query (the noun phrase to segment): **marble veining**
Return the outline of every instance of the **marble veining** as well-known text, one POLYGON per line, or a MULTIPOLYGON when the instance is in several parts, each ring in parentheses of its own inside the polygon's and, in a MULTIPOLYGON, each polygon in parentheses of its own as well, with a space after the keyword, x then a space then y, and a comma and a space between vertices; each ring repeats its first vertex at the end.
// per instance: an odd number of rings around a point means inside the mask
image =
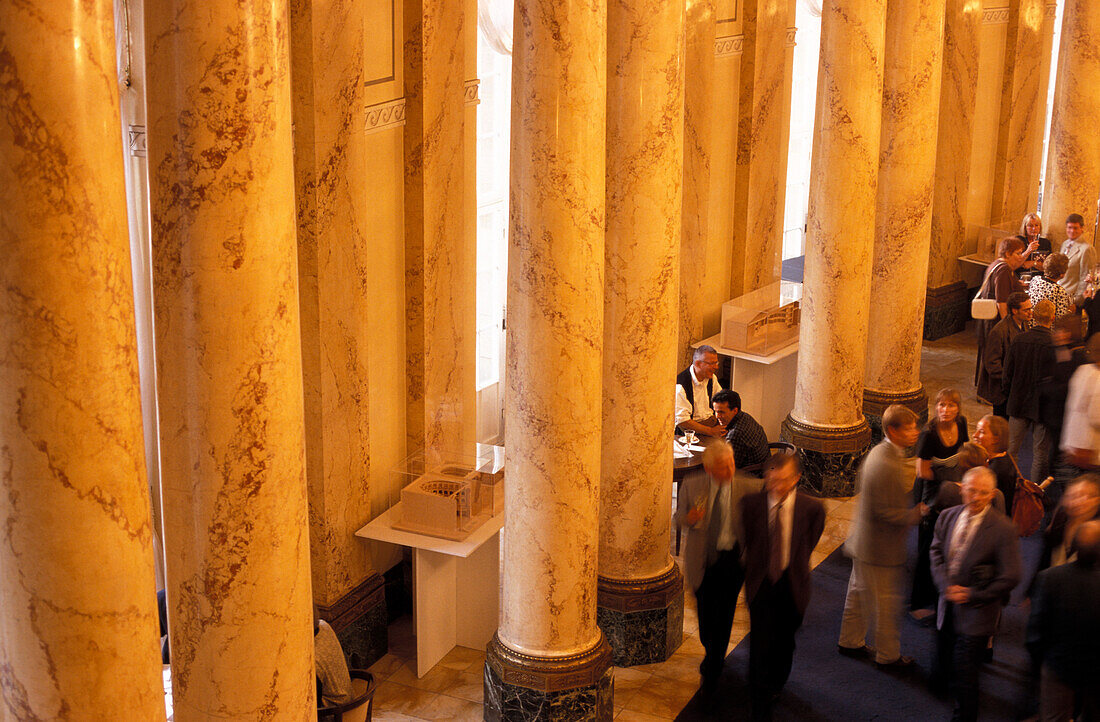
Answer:
POLYGON ((622 667, 663 662, 670 657, 679 647, 683 640, 683 596, 666 608, 628 612, 601 608, 597 608, 597 622, 612 648, 614 665, 622 667))
POLYGON ((778 280, 780 275, 789 126, 792 51, 787 49, 788 17, 788 0, 758 0, 743 5, 742 25, 747 51, 742 54, 739 72, 739 89, 734 196, 733 246, 735 250, 729 295, 734 296, 755 290, 778 280))
POLYGON ((184 722, 215 717, 310 720, 315 717, 304 417, 291 124, 290 36, 286 5, 246 6, 227 0, 154 0, 145 6, 148 83, 148 134, 163 498, 175 718, 184 722))
POLYGON ((1034 209, 1042 152, 1042 138, 1045 124, 1050 52, 1054 23, 1045 13, 1045 0, 1018 0, 1009 10, 1007 44, 1002 84, 999 132, 993 184, 993 217, 1012 222, 1034 209))
POLYGON ((476 421, 475 394, 476 333, 474 307, 475 297, 476 245, 465 237, 465 178, 463 149, 465 142, 465 57, 463 4, 441 0, 405 3, 405 182, 406 338, 408 412, 406 434, 410 448, 437 447, 474 438, 476 421))
POLYGON ((791 415, 798 421, 817 427, 846 427, 862 423, 863 361, 867 330, 882 107, 883 56, 886 7, 884 0, 829 1, 824 4, 817 115, 810 187, 804 287, 795 405, 791 415))
POLYGON ((680 241, 683 121, 683 6, 676 3, 656 2, 609 6, 607 158, 603 380, 603 438, 601 467, 599 569, 602 574, 620 579, 653 577, 670 566, 667 538, 670 532, 672 461, 667 445, 673 422, 672 380, 676 373, 675 354, 680 241))
POLYGON ((932 223, 930 257, 939 261, 929 266, 928 287, 938 287, 961 279, 959 264, 953 260, 966 252, 966 208, 968 200, 972 141, 977 86, 981 13, 980 3, 969 0, 947 0, 945 16, 941 87, 936 150, 936 175, 933 193, 932 223))
POLYGON ((875 391, 895 394, 913 391, 920 387, 920 356, 932 210, 931 205, 935 172, 935 145, 941 78, 941 53, 945 0, 920 3, 889 3, 886 18, 886 44, 874 246, 872 266, 870 315, 867 334, 864 388, 875 391))
POLYGON ((71 4, 0 3, 0 338, 0 702, 0 718, 7 720, 164 718, 163 687, 156 661, 158 642, 154 588, 152 519, 145 467, 112 3, 106 0, 71 4))
POLYGON ((1057 79, 1054 96, 1043 204, 1043 212, 1052 241, 1064 241, 1064 220, 1070 213, 1082 213, 1086 219, 1086 228, 1090 228, 1100 185, 1100 134, 1095 132, 1096 111, 1100 104, 1100 4, 1089 0, 1066 0, 1065 4, 1058 61, 1057 79))
POLYGON ((505 423, 508 470, 500 638, 510 648, 530 655, 563 655, 591 649, 600 638, 595 622, 604 337, 605 108, 606 8, 601 0, 567 8, 554 0, 522 0, 516 4, 513 69, 512 132, 505 423))
POLYGON ((708 295, 708 272, 707 241, 709 236, 712 138, 713 132, 712 94, 714 90, 716 17, 714 0, 698 0, 687 5, 686 16, 684 102, 683 200, 680 266, 691 271, 679 275, 679 336, 676 359, 681 367, 689 362, 691 354, 690 344, 705 337, 704 318, 708 295))
POLYGON ((545 692, 504 683, 487 663, 484 669, 485 719, 490 722, 610 722, 613 717, 613 672, 609 669, 595 685, 558 692, 545 692))

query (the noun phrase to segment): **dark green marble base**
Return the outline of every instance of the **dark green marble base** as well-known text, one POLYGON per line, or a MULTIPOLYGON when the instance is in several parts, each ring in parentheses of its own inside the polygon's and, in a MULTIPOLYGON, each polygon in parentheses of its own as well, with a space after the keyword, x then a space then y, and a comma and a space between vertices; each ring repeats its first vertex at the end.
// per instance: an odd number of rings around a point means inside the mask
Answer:
POLYGON ((655 578, 638 580, 615 580, 598 577, 597 623, 612 648, 614 665, 622 667, 663 662, 673 655, 683 641, 683 579, 678 567, 673 563, 670 571, 655 578))
POLYGON ((364 670, 388 652, 388 619, 383 578, 375 572, 370 577, 331 606, 318 606, 319 615, 333 627, 349 662, 350 667, 364 670))
POLYGON ((578 722, 582 721, 610 722, 613 718, 613 670, 611 666, 611 650, 604 638, 589 652, 565 658, 537 658, 515 652, 505 647, 495 635, 488 646, 484 671, 484 720, 491 722, 578 722))
POLYGON ((916 391, 898 394, 887 394, 864 390, 864 417, 871 430, 871 443, 876 444, 884 438, 882 427, 882 415, 887 407, 893 404, 899 404, 908 408, 916 414, 918 426, 923 427, 927 422, 929 417, 928 398, 923 386, 916 391))
POLYGON ((936 340, 964 330, 970 317, 969 308, 969 293, 965 282, 959 281, 941 287, 928 289, 925 308, 923 336, 923 340, 936 340))
POLYGON ((871 431, 866 423, 844 428, 818 428, 798 421, 789 415, 781 427, 781 439, 797 446, 803 469, 800 485, 816 495, 824 497, 841 497, 854 495, 856 473, 864 455, 871 447, 871 431))

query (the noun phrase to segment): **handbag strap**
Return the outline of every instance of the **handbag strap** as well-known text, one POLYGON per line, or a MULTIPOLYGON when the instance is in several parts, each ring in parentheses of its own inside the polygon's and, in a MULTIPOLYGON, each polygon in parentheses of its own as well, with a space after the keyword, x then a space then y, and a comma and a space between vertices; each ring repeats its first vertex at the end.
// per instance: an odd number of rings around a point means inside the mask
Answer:
POLYGON ((1008 265, 1001 259, 996 259, 993 264, 991 264, 987 271, 980 288, 974 298, 983 298, 983 294, 985 293, 987 284, 994 273, 997 263, 1001 263, 1003 265, 1008 265))
POLYGON ((1012 462, 1017 474, 1016 487, 1021 487, 1032 493, 1038 492, 1042 493, 1042 490, 1035 483, 1023 476, 1014 457, 1009 453, 1005 453, 1012 462))

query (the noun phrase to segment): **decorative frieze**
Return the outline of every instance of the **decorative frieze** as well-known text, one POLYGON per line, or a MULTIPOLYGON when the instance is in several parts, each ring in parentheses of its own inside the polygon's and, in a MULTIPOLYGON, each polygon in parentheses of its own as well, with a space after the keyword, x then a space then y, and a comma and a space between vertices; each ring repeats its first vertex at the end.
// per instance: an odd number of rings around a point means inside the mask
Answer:
POLYGON ((1009 22, 1009 8, 998 8, 996 9, 987 9, 983 11, 982 20, 982 24, 1005 24, 1009 22))
POLYGON ((743 46, 744 36, 742 35, 715 38, 715 51, 716 57, 724 57, 741 54, 743 46))
POLYGON ((130 125, 128 128, 128 149, 130 157, 147 157, 146 127, 143 125, 130 125))
POLYGON ((1051 20, 1055 19, 1057 12, 1057 3, 1052 3, 1045 6, 1045 14, 1046 18, 1051 20))
POLYGON ((366 113, 365 131, 369 134, 383 130, 403 126, 405 122, 405 97, 373 105, 368 107, 366 113))
POLYGON ((797 27, 788 27, 786 35, 786 47, 794 47, 796 44, 796 37, 797 27))
POLYGON ((477 105, 480 103, 479 94, 479 88, 480 80, 476 78, 474 79, 465 81, 464 88, 464 99, 465 105, 477 105))

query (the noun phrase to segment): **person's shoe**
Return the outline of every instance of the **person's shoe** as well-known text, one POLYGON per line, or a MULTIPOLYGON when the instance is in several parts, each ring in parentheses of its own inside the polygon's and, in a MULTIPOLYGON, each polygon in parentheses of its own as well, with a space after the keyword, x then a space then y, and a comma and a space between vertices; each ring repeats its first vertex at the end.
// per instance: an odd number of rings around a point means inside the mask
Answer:
POLYGON ((838 644, 837 646, 837 650, 840 655, 857 659, 870 658, 873 654, 873 649, 865 644, 860 647, 848 647, 838 644))
POLYGON ((898 672, 908 670, 914 666, 914 658, 902 655, 892 662, 882 663, 876 661, 876 667, 881 670, 898 672))

